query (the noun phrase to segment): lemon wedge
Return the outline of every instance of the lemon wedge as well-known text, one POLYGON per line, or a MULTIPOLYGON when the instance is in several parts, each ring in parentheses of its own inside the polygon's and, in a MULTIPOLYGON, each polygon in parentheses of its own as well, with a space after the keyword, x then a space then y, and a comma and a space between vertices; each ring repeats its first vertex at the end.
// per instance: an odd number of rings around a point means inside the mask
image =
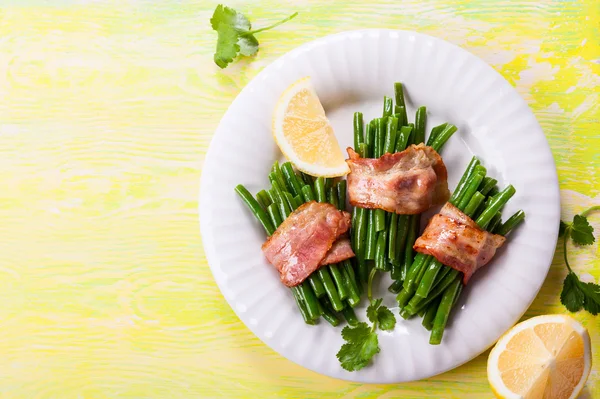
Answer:
POLYGON ((585 327, 571 317, 560 315, 545 315, 529 319, 516 325, 501 338, 489 355, 487 371, 489 383, 498 398, 515 399, 574 399, 579 395, 590 373, 591 363, 590 337, 585 327))
POLYGON ((300 170, 314 176, 332 177, 346 175, 349 170, 333 129, 325 114, 324 109, 312 85, 309 77, 305 77, 292 84, 282 93, 275 107, 272 130, 276 142, 283 154, 300 170))

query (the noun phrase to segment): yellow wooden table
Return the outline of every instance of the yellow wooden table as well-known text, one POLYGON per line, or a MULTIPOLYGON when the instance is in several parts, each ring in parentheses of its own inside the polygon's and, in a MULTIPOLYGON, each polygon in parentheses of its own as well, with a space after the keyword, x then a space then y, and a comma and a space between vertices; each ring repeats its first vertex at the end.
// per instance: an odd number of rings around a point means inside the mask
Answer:
MULTIPOLYGON (((221 70, 211 61, 217 37, 208 24, 216 2, 183 0, 45 1, 0 1, 0 276, 0 398, 366 398, 491 398, 485 371, 486 354, 451 372, 422 382, 386 386, 353 384, 320 376, 289 362, 261 343, 236 317, 216 287, 203 254, 198 225, 197 202, 202 161, 219 120, 240 89, 267 64, 288 51, 315 38, 345 30, 374 27, 411 29, 443 38, 464 47, 488 62, 507 78, 529 103, 546 134, 557 161, 565 218, 591 204, 600 204, 600 3, 596 1, 384 0, 371 5, 363 0, 231 1, 230 5, 246 14, 259 27, 298 11, 300 16, 275 30, 261 33, 259 54, 221 70)), ((559 249, 548 278, 527 316, 565 311, 558 298, 565 269, 559 249)), ((599 279, 598 245, 573 251, 577 271, 589 279, 599 279)), ((596 363, 600 362, 599 319, 581 313, 576 315, 591 331, 596 363)), ((600 398, 600 375, 593 369, 585 397, 600 398)), ((599 214, 594 225, 600 231, 599 214)))

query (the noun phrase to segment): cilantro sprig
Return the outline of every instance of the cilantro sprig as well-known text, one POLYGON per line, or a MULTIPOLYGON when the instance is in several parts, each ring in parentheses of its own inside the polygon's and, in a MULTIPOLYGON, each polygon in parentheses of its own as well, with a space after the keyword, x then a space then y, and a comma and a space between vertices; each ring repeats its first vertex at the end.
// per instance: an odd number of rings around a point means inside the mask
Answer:
POLYGON ((387 307, 383 305, 381 298, 373 299, 372 294, 372 285, 377 269, 373 268, 369 275, 367 291, 368 297, 370 303, 366 311, 367 317, 372 324, 370 328, 367 322, 360 322, 354 327, 346 326, 342 331, 342 337, 346 342, 342 346, 336 356, 345 370, 352 371, 360 370, 367 365, 376 354, 380 352, 378 343, 377 328, 386 331, 390 331, 395 328, 396 320, 394 315, 387 307))
POLYGON ((572 222, 568 223, 561 221, 560 224, 559 236, 564 238, 563 245, 565 263, 568 269, 568 273, 563 283, 563 287, 560 298, 563 305, 571 312, 576 312, 582 309, 596 316, 600 311, 600 287, 598 284, 581 282, 579 278, 573 271, 568 261, 567 242, 570 237, 576 245, 584 246, 594 244, 595 238, 593 234, 594 230, 587 220, 587 216, 590 212, 600 210, 600 206, 594 206, 577 215, 575 215, 572 222))
POLYGON ((250 22, 247 17, 232 8, 219 4, 216 8, 210 21, 213 30, 217 31, 218 35, 216 50, 214 56, 214 62, 221 68, 226 68, 238 55, 251 56, 257 53, 259 47, 259 43, 254 34, 271 29, 288 21, 298 15, 297 11, 283 20, 263 28, 252 30, 250 22))

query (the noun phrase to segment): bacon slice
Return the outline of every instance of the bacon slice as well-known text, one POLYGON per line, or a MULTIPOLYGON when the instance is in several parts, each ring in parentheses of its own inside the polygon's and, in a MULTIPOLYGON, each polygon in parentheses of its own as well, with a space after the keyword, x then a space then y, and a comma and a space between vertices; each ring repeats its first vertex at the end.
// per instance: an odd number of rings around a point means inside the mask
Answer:
POLYGON ((463 284, 467 283, 475 271, 489 262, 495 254, 497 249, 502 246, 505 241, 505 237, 487 232, 478 227, 473 220, 453 205, 447 203, 429 222, 422 235, 417 239, 413 248, 418 252, 433 256, 442 263, 464 273, 463 284))
POLYGON ((350 203, 354 206, 374 209, 378 208, 399 214, 420 214, 435 205, 441 205, 449 199, 449 193, 447 181, 447 171, 441 157, 433 148, 421 144, 412 145, 402 152, 391 154, 385 154, 378 159, 362 158, 350 148, 347 149, 350 158, 346 161, 351 171, 347 178, 349 198, 350 203))
POLYGON ((323 259, 321 260, 320 265, 327 265, 341 262, 341 261, 349 259, 355 256, 351 244, 350 239, 346 237, 336 240, 323 259))
POLYGON ((331 204, 312 201, 302 205, 297 209, 279 226, 275 232, 262 246, 262 250, 268 261, 276 267, 280 273, 282 282, 287 286, 292 287, 301 283, 320 266, 336 240, 350 228, 350 213, 339 210, 331 204))

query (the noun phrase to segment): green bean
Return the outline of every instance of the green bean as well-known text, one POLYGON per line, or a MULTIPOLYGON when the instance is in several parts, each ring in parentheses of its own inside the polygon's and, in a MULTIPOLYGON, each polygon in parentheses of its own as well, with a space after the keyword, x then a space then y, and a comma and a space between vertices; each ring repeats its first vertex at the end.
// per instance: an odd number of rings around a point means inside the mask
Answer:
POLYGON ((291 208, 277 181, 273 179, 272 184, 273 197, 275 198, 275 202, 278 204, 282 218, 284 219, 288 217, 291 212, 291 208))
POLYGON ((374 215, 375 231, 378 232, 382 231, 385 229, 386 225, 385 214, 387 213, 382 209, 375 209, 374 211, 374 215))
POLYGON ((336 287, 334 283, 328 267, 322 267, 317 270, 317 274, 322 282, 325 289, 328 297, 333 307, 337 311, 341 311, 344 306, 340 298, 336 287))
POLYGON ((446 288, 455 281, 460 281, 460 272, 454 269, 449 268, 451 269, 441 281, 435 287, 426 298, 422 298, 417 296, 412 297, 406 306, 405 310, 411 315, 417 314, 422 308, 428 304, 434 299, 443 293, 446 288))
POLYGON ((359 276, 362 283, 366 284, 368 281, 369 267, 368 269, 367 261, 364 259, 358 259, 357 262, 358 264, 359 276))
POLYGON ((406 149, 411 137, 413 132, 413 128, 410 126, 402 126, 400 129, 398 136, 395 150, 396 152, 400 152, 406 149))
POLYGON ((308 280, 315 294, 319 299, 327 294, 324 286, 322 282, 317 275, 313 273, 309 276, 308 280))
POLYGON ((462 196, 456 206, 461 210, 465 208, 474 194, 477 190, 480 184, 484 177, 484 175, 480 173, 475 173, 471 178, 469 183, 462 196))
POLYGON ((279 226, 283 221, 283 220, 278 209, 278 205, 276 204, 272 204, 267 207, 267 212, 274 226, 279 226))
POLYGON ((381 155, 381 144, 383 141, 384 130, 382 128, 382 123, 381 125, 379 121, 383 119, 382 118, 378 118, 374 120, 375 122, 375 133, 373 145, 372 150, 372 157, 375 158, 379 158, 381 155))
POLYGON ((436 299, 427 306, 426 309, 425 314, 423 318, 422 324, 429 332, 432 329, 435 316, 437 312, 440 303, 440 299, 436 299))
POLYGON ((339 268, 338 264, 329 264, 329 270, 337 288, 338 293, 341 300, 347 299, 349 295, 349 292, 344 282, 343 275, 339 268))
POLYGON ((384 117, 388 117, 392 115, 393 111, 393 100, 391 97, 385 96, 384 97, 383 116, 384 117))
POLYGON ((302 186, 298 180, 298 178, 294 171, 292 166, 290 162, 286 162, 281 165, 281 170, 286 180, 288 186, 291 190, 290 192, 295 196, 301 195, 301 190, 302 186))
POLYGON ((497 186, 494 186, 490 191, 488 194, 488 197, 493 197, 499 194, 499 190, 497 186))
POLYGON ((314 184, 314 188, 316 196, 317 201, 322 203, 327 202, 327 196, 325 188, 325 181, 323 177, 319 177, 315 180, 314 184))
POLYGON ((407 117, 406 107, 404 106, 395 106, 395 110, 393 116, 397 118, 399 122, 398 123, 399 128, 408 124, 407 117))
POLYGON ((415 117, 415 144, 423 143, 425 140, 425 131, 427 118, 426 111, 426 106, 422 106, 417 109, 415 117))
POLYGON ((496 196, 492 200, 490 204, 486 207, 479 217, 475 221, 481 229, 485 229, 493 217, 508 201, 516 192, 515 188, 511 185, 509 185, 496 196))
POLYGON ((440 272, 444 266, 441 262, 434 258, 433 258, 425 268, 422 269, 425 271, 422 277, 418 283, 418 287, 416 291, 415 295, 424 298, 426 298, 430 292, 435 282, 436 277, 440 272))
POLYGON ((497 234, 505 236, 512 230, 525 220, 525 214, 523 210, 519 210, 503 223, 500 228, 498 228, 497 234))
POLYGON ((257 200, 263 209, 266 210, 268 206, 272 204, 272 202, 269 197, 267 192, 264 190, 260 190, 256 195, 257 200))
POLYGON ((440 152, 442 148, 449 138, 457 131, 457 127, 455 125, 449 124, 444 128, 443 132, 442 130, 439 134, 434 141, 431 146, 434 149, 438 152, 440 152))
POLYGON ((351 327, 355 327, 357 326, 359 322, 356 316, 354 311, 351 307, 347 306, 342 309, 342 314, 348 323, 351 327))
POLYGON ((308 315, 311 320, 315 320, 320 317, 320 313, 318 305, 318 300, 308 282, 305 281, 298 286, 306 307, 308 315))
POLYGON ((377 234, 377 239, 375 255, 375 267, 380 270, 387 270, 386 253, 387 232, 388 233, 385 229, 377 234))
POLYGON ((369 156, 368 146, 364 143, 360 143, 358 148, 357 152, 361 158, 368 158, 369 156))
POLYGON ((376 235, 375 224, 375 211, 367 208, 366 212, 368 216, 368 220, 366 233, 365 254, 364 259, 370 260, 374 260, 375 258, 376 235))
POLYGON ((451 204, 456 205, 456 200, 461 197, 465 190, 467 186, 469 180, 475 169, 480 163, 477 157, 473 156, 464 173, 458 183, 455 190, 452 195, 449 201, 451 204))
POLYGON ((492 233, 497 234, 498 229, 502 226, 502 221, 501 212, 497 212, 492 219, 488 225, 487 230, 488 231, 492 233))
POLYGON ((394 85, 395 101, 397 106, 406 106, 404 97, 403 86, 401 82, 396 82, 394 85))
POLYGON ((497 180, 486 176, 482 182, 481 187, 478 191, 485 196, 489 195, 488 194, 492 189, 492 188, 496 186, 497 182, 497 180))
POLYGON ((347 260, 342 262, 339 266, 348 292, 348 303, 353 307, 360 303, 360 290, 357 284, 352 266, 349 260, 347 260))
POLYGON ((305 323, 310 324, 315 324, 314 320, 311 319, 308 313, 307 308, 302 297, 299 287, 292 287, 291 290, 293 294, 296 303, 305 322, 305 323))
POLYGON ((396 280, 388 287, 388 291, 394 294, 398 294, 402 289, 402 281, 400 280, 396 280))
POLYGON ((297 207, 293 197, 288 191, 285 191, 281 194, 283 194, 283 198, 285 198, 285 200, 290 208, 290 213, 296 209, 297 207))
POLYGON ((447 123, 443 123, 443 124, 437 126, 432 129, 426 144, 427 146, 431 146, 437 137, 444 129, 447 125, 447 123))
POLYGON ((300 175, 305 184, 311 186, 313 185, 314 181, 313 177, 303 172, 300 172, 300 175))
POLYGON ((315 201, 315 195, 311 186, 309 185, 304 185, 301 190, 302 192, 303 198, 305 202, 315 201))
MULTIPOLYGON (((413 246, 416 239, 416 234, 418 219, 415 215, 411 215, 408 222, 409 224, 408 231, 406 237, 404 252, 404 263, 406 264, 405 269, 410 270, 408 265, 414 265, 414 255, 413 246)), ((405 280, 405 286, 408 284, 413 284, 415 280, 409 280, 409 275, 405 280)))
POLYGON ((360 144, 364 142, 364 133, 363 114, 360 112, 355 112, 353 121, 354 133, 354 149, 358 149, 360 144))
POLYGON ((327 193, 330 188, 331 188, 333 184, 334 178, 324 178, 324 185, 327 193))
POLYGON ((442 295, 438 309, 436 313, 430 338, 429 343, 433 345, 439 345, 442 339, 444 330, 447 323, 450 312, 455 301, 455 298, 458 293, 461 282, 458 279, 447 288, 442 295))
POLYGON ((376 158, 375 153, 375 144, 376 140, 375 138, 377 127, 377 123, 375 119, 371 121, 366 125, 365 138, 365 143, 367 147, 367 152, 364 157, 367 158, 376 158))
POLYGON ((409 268, 405 279, 404 280, 404 287, 408 289, 415 286, 415 281, 422 267, 425 267, 430 261, 432 257, 421 253, 417 253, 409 268))
POLYGON ((355 245, 354 247, 355 253, 358 259, 363 260, 365 259, 365 252, 367 229, 367 209, 356 207, 353 209, 357 210, 357 214, 356 221, 354 225, 354 229, 355 233, 353 235, 355 239, 355 245))
POLYGON ((385 152, 385 140, 386 128, 387 118, 378 118, 377 121, 378 126, 377 127, 377 131, 380 132, 378 138, 378 153, 377 158, 381 157, 385 152))
POLYGON ((410 227, 410 219, 408 215, 401 215, 398 217, 397 238, 397 243, 396 247, 397 253, 396 257, 400 265, 400 279, 404 280, 408 271, 410 264, 405 263, 405 257, 404 259, 406 241, 410 227))
POLYGON ((282 172, 278 161, 275 161, 272 168, 272 171, 271 171, 274 175, 276 180, 280 187, 283 191, 288 191, 289 189, 290 188, 286 188, 286 182, 282 172))
POLYGON ((266 232, 270 236, 276 231, 270 220, 268 216, 257 201, 243 185, 239 184, 235 188, 236 193, 240 196, 254 215, 259 221, 262 225, 266 232))
POLYGON ((450 267, 445 266, 442 269, 438 274, 435 279, 433 286, 433 289, 440 283, 451 270, 455 270, 450 267))
POLYGON ((435 262, 435 258, 431 257, 430 257, 418 271, 414 280, 414 283, 415 287, 418 287, 423 277, 431 264, 435 262))
POLYGON ((392 213, 389 218, 388 233, 389 234, 388 241, 388 257, 392 263, 397 260, 397 256, 398 252, 396 248, 397 244, 397 238, 398 218, 398 214, 392 213))
POLYGON ((398 119, 394 117, 389 117, 387 120, 385 140, 384 149, 384 153, 394 153, 396 144, 398 124, 398 119))
POLYGON ((326 321, 331 325, 335 327, 339 325, 340 321, 333 311, 326 306, 321 302, 319 302, 319 309, 321 314, 326 321))
POLYGON ((339 204, 338 209, 342 210, 346 210, 346 192, 347 184, 346 180, 340 180, 337 184, 338 206, 339 204))
POLYGON ((337 187, 333 187, 333 186, 329 188, 328 197, 328 202, 334 206, 338 209, 339 209, 339 201, 337 191, 337 187))
POLYGON ((472 217, 476 211, 483 202, 485 198, 485 196, 483 195, 478 191, 474 193, 474 194, 471 198, 471 199, 464 208, 463 211, 467 216, 472 217))
POLYGON ((415 292, 414 286, 410 287, 412 288, 403 288, 397 296, 396 298, 400 308, 404 308, 408 303, 409 301, 413 296, 415 292))

